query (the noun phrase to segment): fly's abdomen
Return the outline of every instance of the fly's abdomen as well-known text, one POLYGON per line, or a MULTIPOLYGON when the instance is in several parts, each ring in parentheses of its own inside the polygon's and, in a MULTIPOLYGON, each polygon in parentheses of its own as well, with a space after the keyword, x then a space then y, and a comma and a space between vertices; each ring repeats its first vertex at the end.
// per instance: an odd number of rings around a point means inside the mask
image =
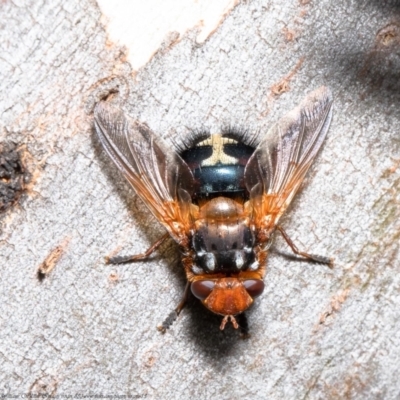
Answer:
POLYGON ((245 166, 255 149, 231 138, 225 137, 220 134, 214 134, 207 139, 199 142, 193 147, 183 152, 181 156, 191 169, 197 185, 193 199, 194 202, 205 198, 214 197, 220 195, 240 195, 246 199, 247 194, 244 182, 244 172, 245 166))

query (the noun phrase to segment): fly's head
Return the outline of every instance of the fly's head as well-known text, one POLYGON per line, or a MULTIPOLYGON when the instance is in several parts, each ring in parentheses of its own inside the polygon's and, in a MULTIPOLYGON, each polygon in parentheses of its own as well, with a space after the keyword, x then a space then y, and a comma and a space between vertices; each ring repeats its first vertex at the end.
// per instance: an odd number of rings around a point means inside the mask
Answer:
POLYGON ((251 280, 239 275, 235 277, 221 277, 210 279, 205 276, 191 283, 191 290, 194 296, 200 300, 204 306, 214 313, 224 316, 220 328, 222 331, 229 319, 236 330, 238 326, 235 316, 243 312, 249 308, 253 302, 255 298, 261 295, 264 289, 264 284, 262 279, 252 278, 251 280))

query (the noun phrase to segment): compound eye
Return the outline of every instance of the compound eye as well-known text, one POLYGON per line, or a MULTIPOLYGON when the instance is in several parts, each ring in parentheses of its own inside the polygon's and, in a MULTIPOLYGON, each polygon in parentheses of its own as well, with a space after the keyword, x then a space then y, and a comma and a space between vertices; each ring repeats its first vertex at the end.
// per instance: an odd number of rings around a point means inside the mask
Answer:
POLYGON ((191 290, 194 296, 200 300, 204 300, 209 296, 213 289, 215 285, 215 282, 210 280, 198 280, 200 281, 196 281, 191 284, 191 290))
POLYGON ((253 298, 260 296, 263 292, 265 286, 262 280, 256 279, 254 280, 247 280, 243 281, 243 285, 250 296, 253 298))

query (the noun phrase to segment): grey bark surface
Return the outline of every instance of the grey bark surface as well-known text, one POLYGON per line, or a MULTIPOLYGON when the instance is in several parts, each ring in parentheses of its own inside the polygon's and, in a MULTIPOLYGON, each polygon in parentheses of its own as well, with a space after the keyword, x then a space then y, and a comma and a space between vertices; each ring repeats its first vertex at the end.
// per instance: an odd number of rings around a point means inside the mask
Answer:
POLYGON ((134 72, 126 62, 124 50, 109 42, 95 1, 37 1, 1 1, 0 56, 0 141, 18 143, 30 180, 20 201, 1 216, 0 257, 0 394, 119 395, 135 398, 302 399, 398 399, 400 395, 400 276, 399 272, 400 192, 400 5, 394 1, 251 1, 239 3, 204 44, 196 44, 194 31, 177 41, 170 40, 141 71, 134 72), (155 328, 179 302, 185 282, 176 245, 167 243, 148 262, 117 266, 104 265, 104 255, 141 253, 165 233, 104 154, 94 135, 91 106, 112 87, 119 86, 126 112, 144 122, 170 142, 180 145, 190 129, 206 127, 214 132, 227 125, 264 130, 299 103, 306 93, 324 84, 334 93, 334 116, 326 143, 281 224, 301 250, 335 257, 335 269, 292 259, 285 243, 277 236, 268 260, 265 292, 249 313, 251 338, 242 341, 235 330, 219 331, 220 319, 192 300, 171 329, 163 336, 155 328), (45 261, 51 270, 41 282, 37 278, 37 270, 45 261))

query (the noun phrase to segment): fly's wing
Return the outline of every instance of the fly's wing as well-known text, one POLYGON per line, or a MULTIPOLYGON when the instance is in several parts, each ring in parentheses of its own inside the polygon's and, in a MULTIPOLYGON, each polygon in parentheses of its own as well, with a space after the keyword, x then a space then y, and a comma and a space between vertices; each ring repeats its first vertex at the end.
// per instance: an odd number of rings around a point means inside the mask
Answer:
POLYGON ((310 93, 300 105, 280 119, 276 125, 272 127, 261 141, 246 165, 245 174, 245 182, 250 195, 249 207, 248 211, 252 223, 258 231, 270 232, 274 227, 288 206, 302 182, 312 162, 319 150, 326 136, 332 115, 332 95, 329 89, 325 87, 321 87, 310 93))
POLYGON ((105 102, 100 102, 96 107, 94 113, 96 131, 103 146, 107 153, 153 214, 167 229, 172 237, 179 243, 183 245, 187 242, 187 237, 192 225, 196 208, 191 202, 191 195, 194 185, 194 178, 187 164, 172 150, 167 147, 160 138, 156 138, 150 129, 145 125, 133 120, 125 115, 120 109, 105 102))

